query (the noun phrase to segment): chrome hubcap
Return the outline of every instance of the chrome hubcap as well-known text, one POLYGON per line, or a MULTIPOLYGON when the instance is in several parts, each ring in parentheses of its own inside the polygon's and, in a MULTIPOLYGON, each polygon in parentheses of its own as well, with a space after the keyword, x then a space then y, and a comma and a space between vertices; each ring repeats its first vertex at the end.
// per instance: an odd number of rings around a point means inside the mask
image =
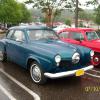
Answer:
POLYGON ((97 57, 95 57, 94 61, 97 62, 99 61, 99 58, 97 57))
POLYGON ((4 60, 3 59, 3 53, 4 52, 0 51, 0 61, 4 60))
POLYGON ((41 78, 41 72, 39 67, 37 66, 39 65, 33 64, 31 67, 31 76, 33 80, 37 83, 40 82, 41 78))

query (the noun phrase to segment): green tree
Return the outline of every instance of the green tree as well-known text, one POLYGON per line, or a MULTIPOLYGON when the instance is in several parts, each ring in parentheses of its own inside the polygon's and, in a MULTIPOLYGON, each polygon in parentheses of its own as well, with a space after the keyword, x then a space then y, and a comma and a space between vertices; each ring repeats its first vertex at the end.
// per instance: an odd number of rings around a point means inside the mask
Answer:
MULTIPOLYGON (((80 16, 80 12, 81 12, 80 10, 82 10, 82 9, 80 9, 80 7, 81 5, 84 5, 84 6, 89 6, 90 4, 94 5, 95 8, 99 4, 99 0, 86 0, 85 4, 83 4, 81 3, 81 0, 71 0, 72 2, 71 4, 73 6, 74 9, 74 12, 75 12, 75 26, 78 27, 78 20, 80 16)), ((89 16, 88 15, 86 16, 84 12, 81 13, 81 15, 84 15, 83 17, 87 17, 87 20, 89 16), (87 16, 88 16, 88 17, 87 16)), ((81 16, 82 17, 82 16, 81 16)), ((93 17, 93 16, 92 17, 93 17)))
POLYGON ((20 10, 18 10, 19 8, 18 4, 16 4, 18 3, 13 0, 0 0, 0 22, 5 23, 12 23, 10 22, 14 23, 18 22, 21 15, 20 10))
POLYGON ((94 18, 93 14, 88 12, 87 14, 87 12, 83 10, 84 11, 80 11, 79 14, 79 18, 82 20, 93 20, 94 18))
POLYGON ((49 23, 49 26, 52 25, 52 24, 54 20, 57 15, 61 14, 61 11, 65 8, 70 8, 71 6, 69 0, 29 0, 24 3, 29 3, 27 4, 32 3, 33 3, 33 8, 36 8, 41 9, 41 10, 45 15, 46 22, 49 23))
POLYGON ((70 19, 66 19, 65 22, 65 24, 71 26, 71 20, 70 19))
POLYGON ((79 19, 84 20, 88 19, 87 18, 87 13, 85 11, 81 11, 80 13, 79 11, 79 19))
POLYGON ((95 8, 95 22, 98 26, 98 30, 99 29, 100 23, 100 4, 96 10, 95 8))
POLYGON ((45 22, 49 23, 53 23, 54 20, 57 15, 61 14, 61 11, 66 8, 72 8, 72 11, 74 8, 75 16, 75 25, 77 28, 78 24, 78 18, 79 10, 79 6, 82 5, 80 0, 28 0, 24 3, 29 3, 27 4, 32 3, 33 3, 33 8, 37 8, 41 9, 44 14, 45 14, 45 18, 47 21, 45 22), (56 13, 57 12, 59 13, 56 13))
POLYGON ((92 1, 88 1, 87 4, 88 5, 93 5, 94 7, 95 13, 94 16, 95 14, 94 21, 98 26, 98 30, 99 29, 100 21, 100 4, 99 0, 90 0, 92 1))
POLYGON ((32 17, 29 11, 26 7, 25 4, 21 3, 18 5, 20 6, 20 10, 22 15, 21 18, 21 22, 26 22, 24 23, 29 22, 32 20, 32 17))
POLYGON ((90 0, 86 2, 88 6, 89 5, 93 5, 95 9, 96 8, 97 8, 98 5, 100 5, 99 0, 90 0))
POLYGON ((21 4, 17 2, 14 0, 0 0, 0 22, 6 24, 4 23, 11 24, 16 24, 22 22, 23 21, 27 22, 26 21, 28 17, 27 18, 28 14, 30 18, 30 16, 24 5, 25 4, 21 4))
POLYGON ((47 20, 43 17, 42 19, 41 17, 41 22, 45 23, 46 21, 47 20))

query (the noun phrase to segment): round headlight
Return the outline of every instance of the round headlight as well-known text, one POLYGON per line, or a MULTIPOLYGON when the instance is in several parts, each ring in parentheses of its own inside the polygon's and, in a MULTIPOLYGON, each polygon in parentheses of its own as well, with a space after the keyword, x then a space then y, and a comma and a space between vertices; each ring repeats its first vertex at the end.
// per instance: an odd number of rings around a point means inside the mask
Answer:
POLYGON ((74 53, 74 55, 72 57, 72 63, 76 64, 77 63, 79 62, 80 58, 80 54, 78 53, 74 53))
POLYGON ((61 56, 60 55, 56 55, 55 57, 55 61, 56 63, 60 63, 61 59, 61 56))
POLYGON ((94 55, 94 51, 92 49, 90 52, 90 56, 93 57, 94 55))

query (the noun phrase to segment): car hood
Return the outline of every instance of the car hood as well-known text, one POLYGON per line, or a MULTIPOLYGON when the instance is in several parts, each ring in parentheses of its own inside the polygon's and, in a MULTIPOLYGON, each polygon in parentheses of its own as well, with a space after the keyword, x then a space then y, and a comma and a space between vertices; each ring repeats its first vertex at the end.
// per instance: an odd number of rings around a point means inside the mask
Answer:
POLYGON ((40 50, 46 50, 44 51, 49 53, 56 54, 60 54, 61 56, 66 58, 67 55, 67 57, 70 56, 68 57, 72 56, 76 51, 77 53, 77 47, 74 46, 69 44, 70 43, 65 43, 59 40, 40 40, 36 41, 31 41, 31 45, 34 47, 36 47, 40 50))

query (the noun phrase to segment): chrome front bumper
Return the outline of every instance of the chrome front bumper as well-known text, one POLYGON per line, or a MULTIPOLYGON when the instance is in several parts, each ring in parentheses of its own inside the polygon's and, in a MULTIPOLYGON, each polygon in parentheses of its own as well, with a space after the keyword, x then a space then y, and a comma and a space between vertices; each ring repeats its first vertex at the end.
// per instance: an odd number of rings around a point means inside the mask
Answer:
MULTIPOLYGON (((81 70, 79 69, 75 70, 63 72, 55 73, 47 73, 49 72, 44 73, 45 76, 49 78, 54 79, 63 77, 75 75, 75 73, 79 70, 81 70)), ((83 69, 85 71, 93 69, 94 67, 95 66, 91 65, 83 68, 80 68, 83 69)))

